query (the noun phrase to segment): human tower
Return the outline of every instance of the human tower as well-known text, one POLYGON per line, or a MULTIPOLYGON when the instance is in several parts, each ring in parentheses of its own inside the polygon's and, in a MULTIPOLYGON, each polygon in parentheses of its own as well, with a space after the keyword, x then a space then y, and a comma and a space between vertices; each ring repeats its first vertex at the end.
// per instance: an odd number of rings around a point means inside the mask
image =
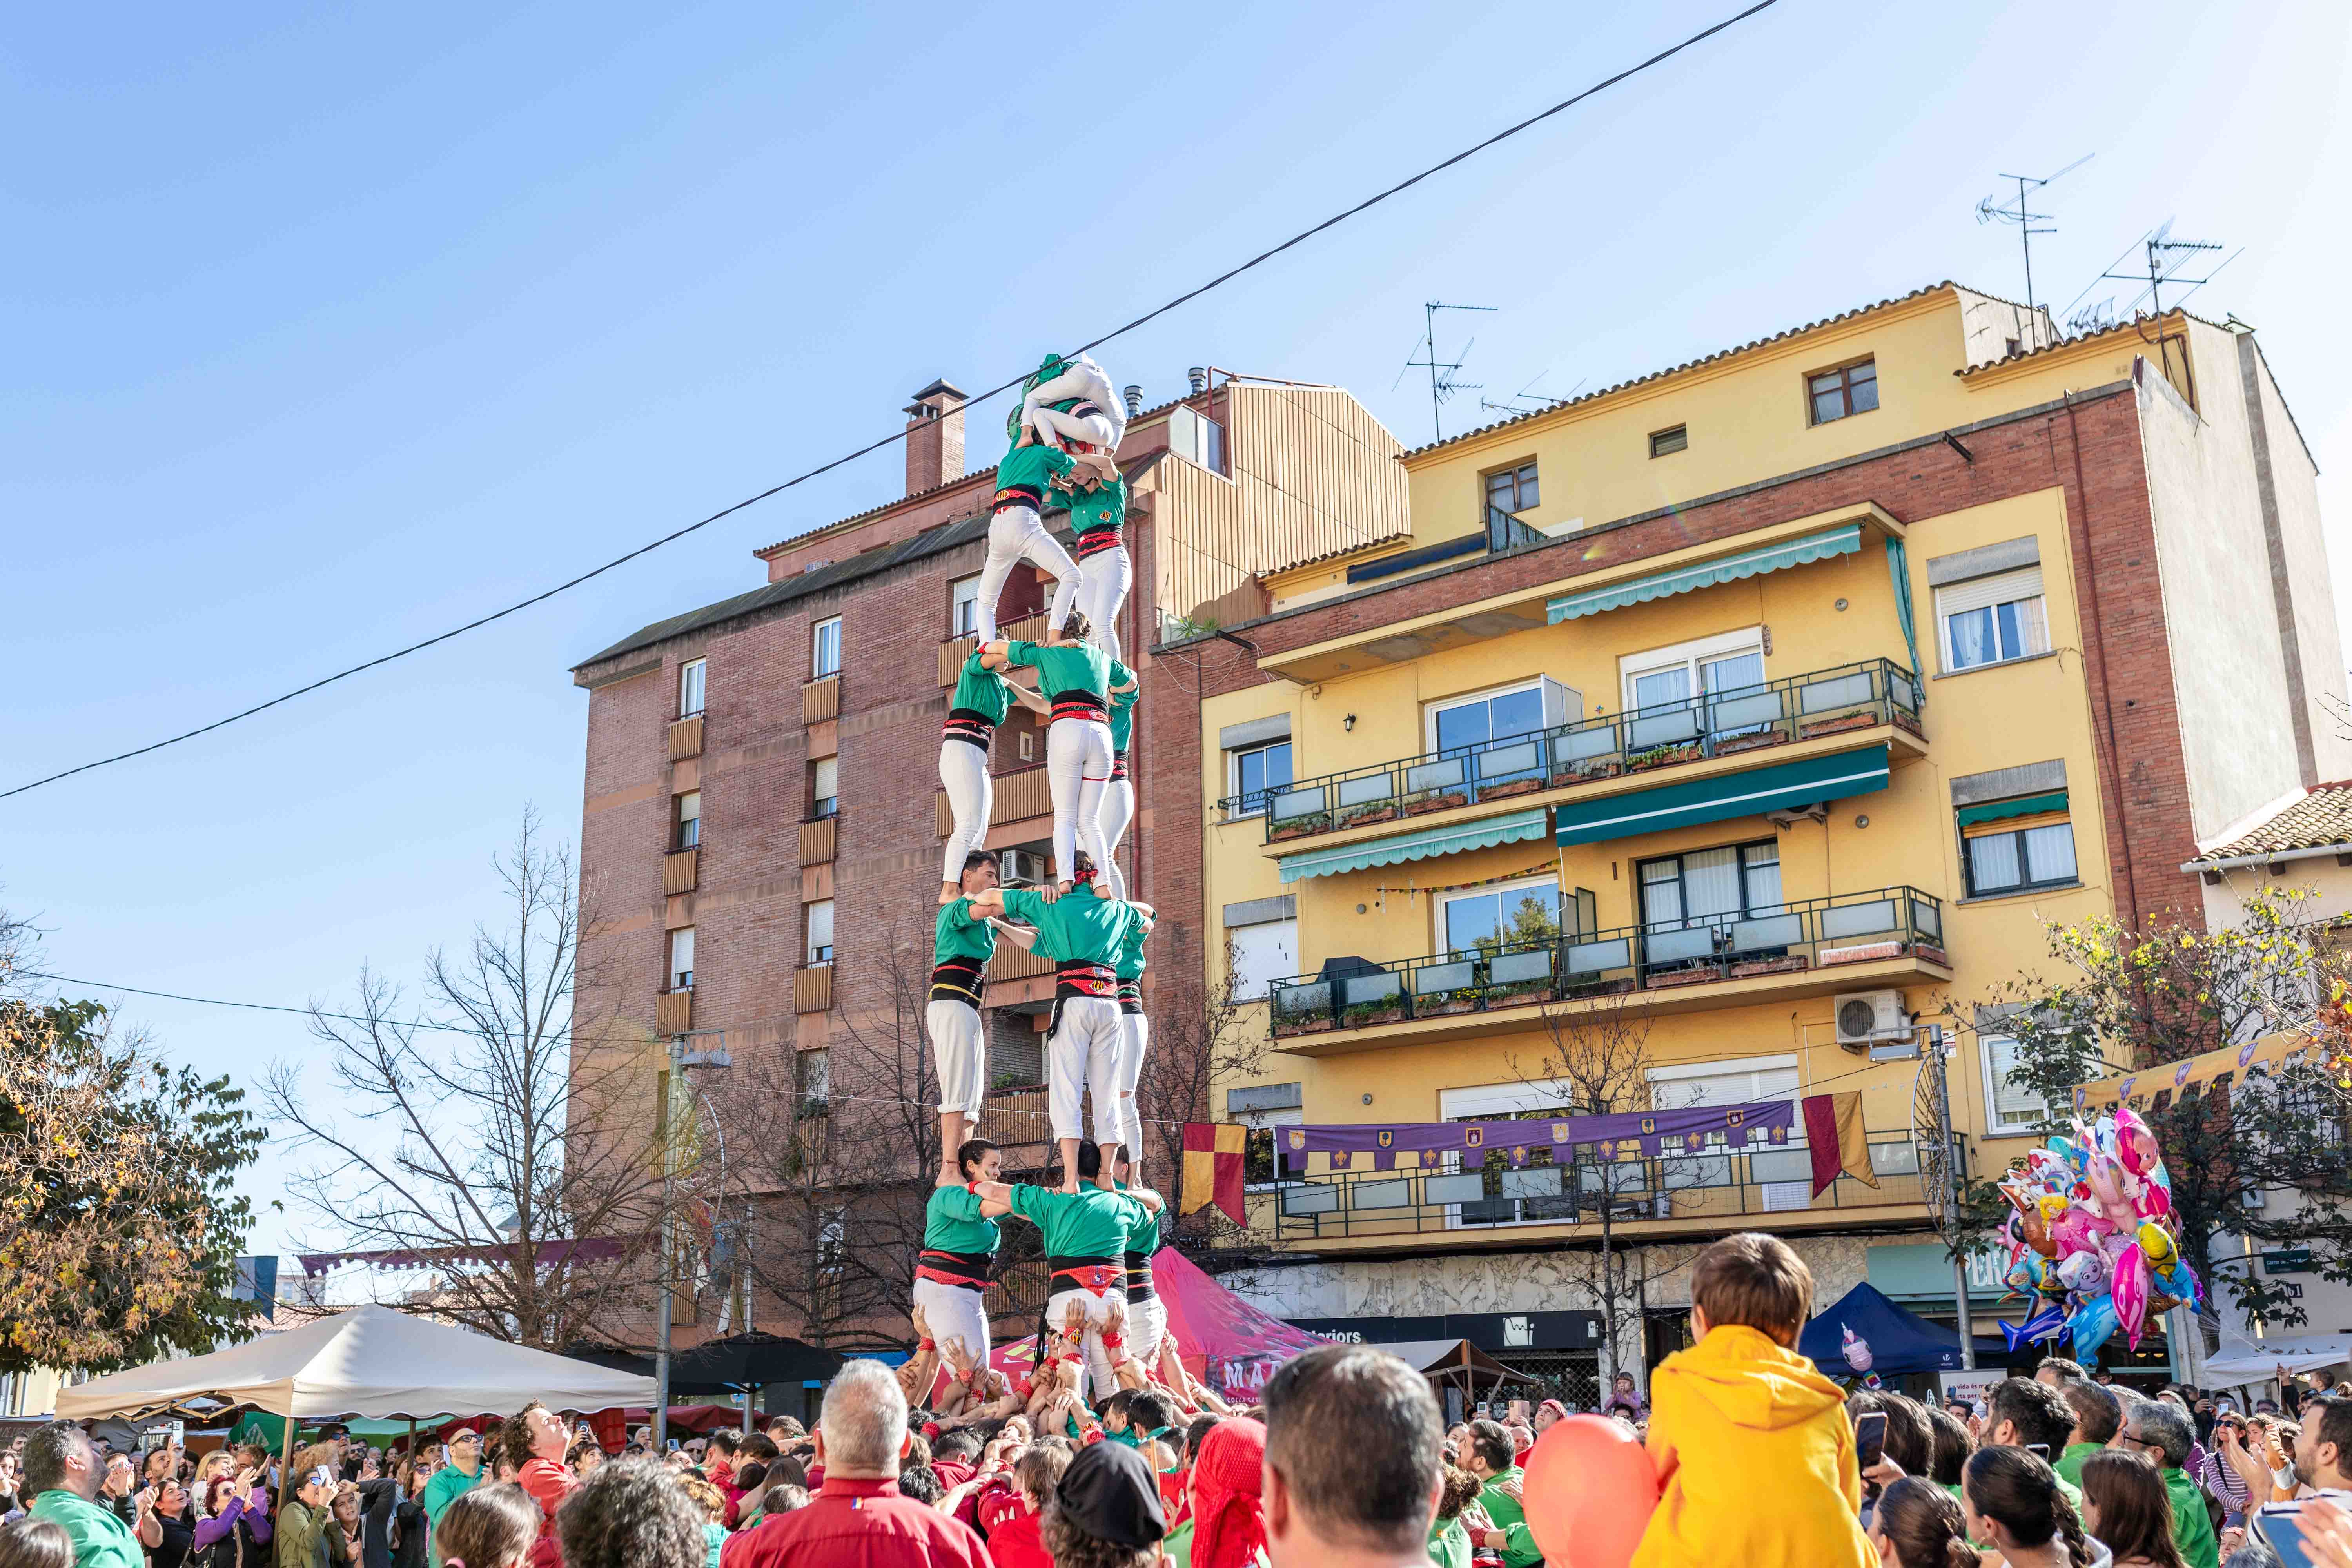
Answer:
POLYGON ((1115 462, 1126 419, 1106 373, 1086 356, 1046 358, 1006 422, 1011 448, 999 467, 977 603, 978 644, 961 670, 943 728, 939 773, 954 817, 943 855, 927 1025, 940 1073, 941 1162, 912 1290, 923 1352, 937 1351, 975 1404, 990 1396, 988 1287, 1004 1213, 1038 1225, 1052 1277, 1045 1321, 1062 1331, 1040 1346, 1040 1363, 1075 1381, 1082 1359, 1099 1398, 1114 1391, 1124 1365, 1153 1366, 1164 1334, 1164 1312, 1150 1282, 1160 1199, 1133 1181, 1143 1152, 1136 1098, 1149 1034, 1139 987, 1154 911, 1130 899, 1115 854, 1136 809, 1127 760, 1139 679, 1121 660, 1116 624, 1133 578, 1123 531, 1129 493, 1115 462), (1052 1187, 1003 1184, 998 1149, 974 1136, 986 1082, 982 978, 1000 938, 1055 961, 1056 981, 1048 1037, 1048 1100, 1062 1181, 1052 1187), (1054 815, 1052 885, 1034 889, 1001 887, 996 858, 984 848, 992 808, 990 741, 1014 701, 1047 715, 1046 766, 1054 815), (1056 580, 1043 641, 1000 639, 996 614, 1007 574, 1025 559, 1056 580), (1048 501, 1068 509, 1076 549, 1066 552, 1042 522, 1048 501), (1009 678, 1016 667, 1036 671, 1035 691, 1009 678), (1092 1094, 1093 1140, 1086 1139, 1080 1105, 1092 1094))

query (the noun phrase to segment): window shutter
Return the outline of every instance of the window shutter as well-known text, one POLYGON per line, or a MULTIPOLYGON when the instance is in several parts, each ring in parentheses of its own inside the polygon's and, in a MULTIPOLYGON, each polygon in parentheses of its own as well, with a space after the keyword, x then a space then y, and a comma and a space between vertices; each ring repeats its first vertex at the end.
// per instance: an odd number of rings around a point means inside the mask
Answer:
MULTIPOLYGON (((2008 602, 2037 597, 2044 594, 2041 570, 2038 564, 1952 584, 1937 590, 1938 613, 1947 616, 2008 602)), ((2042 647, 2033 651, 2046 651, 2047 637, 2045 628, 2041 635, 2042 647)))
POLYGON ((1545 728, 1551 729, 1582 718, 1580 693, 1548 677, 1540 679, 1543 701, 1545 728))

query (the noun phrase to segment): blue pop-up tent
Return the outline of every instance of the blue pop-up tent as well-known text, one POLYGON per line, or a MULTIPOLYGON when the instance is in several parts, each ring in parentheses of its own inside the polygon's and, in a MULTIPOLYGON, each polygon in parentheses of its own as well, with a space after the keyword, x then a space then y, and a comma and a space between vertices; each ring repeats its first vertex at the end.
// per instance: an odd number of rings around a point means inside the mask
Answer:
MULTIPOLYGON (((1831 1377, 1857 1377, 1872 1372, 1883 1375, 1961 1370, 1962 1359, 1957 1331, 1926 1321, 1864 1281, 1811 1319, 1801 1332, 1798 1348, 1831 1377), (1867 1346, 1868 1366, 1855 1366, 1847 1358, 1847 1331, 1867 1346)), ((1979 1365, 2004 1365, 2009 1353, 2001 1339, 1979 1336, 1975 1344, 1979 1365)))

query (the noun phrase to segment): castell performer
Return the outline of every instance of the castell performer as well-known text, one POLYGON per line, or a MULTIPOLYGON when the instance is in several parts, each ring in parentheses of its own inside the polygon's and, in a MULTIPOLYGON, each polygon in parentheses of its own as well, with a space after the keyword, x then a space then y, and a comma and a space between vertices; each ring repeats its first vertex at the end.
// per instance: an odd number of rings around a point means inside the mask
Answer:
POLYGON ((916 1268, 911 1295, 936 1345, 960 1341, 975 1366, 986 1366, 990 1352, 989 1320, 982 1301, 1002 1236, 995 1217, 1009 1211, 1004 1200, 981 1196, 981 1184, 999 1181, 1002 1156, 995 1142, 974 1138, 957 1147, 928 1201, 922 1249, 916 1268))
POLYGON ((926 1028, 933 1046, 940 1089, 940 1114, 942 1183, 953 1176, 952 1154, 975 1131, 985 1086, 985 1029, 980 1008, 985 968, 994 952, 997 931, 1025 950, 1033 944, 1034 931, 992 922, 975 911, 975 899, 998 886, 998 859, 992 852, 979 849, 965 857, 957 897, 940 907, 936 917, 934 966, 926 1013, 926 1028))
MULTIPOLYGON (((1109 452, 1087 452, 1075 458, 1034 426, 1023 424, 1021 409, 1008 416, 1008 433, 1014 442, 997 468, 997 489, 992 506, 986 554, 977 592, 975 614, 978 639, 984 644, 996 638, 998 607, 1005 580, 1015 563, 1025 558, 1056 579, 1056 602, 1066 608, 1078 584, 1076 563, 1045 528, 1041 516, 1049 487, 1083 468, 1099 479, 1117 479, 1115 459, 1109 452)), ((1049 357, 1048 367, 1059 363, 1049 357)))
POLYGON ((1039 1227, 1050 1276, 1045 1320, 1048 1325, 1064 1325, 1074 1302, 1083 1313, 1085 1353, 1097 1400, 1107 1397, 1118 1387, 1111 1352, 1124 1347, 1105 1343, 1102 1334, 1113 1300, 1124 1298, 1125 1251, 1141 1219, 1157 1213, 1162 1203, 1157 1194, 1140 1188, 1123 1194, 1112 1189, 1098 1149, 1082 1144, 1073 1163, 1065 1165, 1066 1182, 1063 1187, 1012 1186, 991 1181, 975 1182, 971 1191, 985 1202, 997 1203, 1039 1227), (1083 1177, 1083 1185, 1067 1184, 1083 1177))
POLYGON ((993 670, 1018 664, 1037 668, 1039 687, 1051 705, 1046 741, 1047 780, 1054 810, 1054 852, 1055 874, 1063 891, 1071 888, 1076 855, 1083 849, 1100 867, 1108 862, 1109 851, 1102 832, 1101 805, 1111 771, 1111 733, 1107 721, 1110 660, 1103 649, 1087 640, 1091 626, 1084 616, 1076 615, 1049 626, 1046 642, 985 641, 979 649, 983 664, 993 670))
POLYGON ((1115 657, 1110 667, 1108 723, 1112 743, 1112 765, 1097 815, 1102 826, 1105 849, 1105 875, 1116 897, 1126 898, 1128 889, 1117 858, 1124 835, 1135 816, 1137 798, 1127 762, 1132 731, 1133 708, 1139 695, 1139 679, 1115 657))
POLYGON ((1070 359, 1050 354, 1026 383, 1023 399, 1007 432, 1015 439, 1024 426, 1036 432, 1040 438, 1056 446, 1080 440, 1097 449, 1115 452, 1123 437, 1126 422, 1125 407, 1116 395, 1106 371, 1083 353, 1070 359))
POLYGON ((1047 701, 983 662, 976 649, 961 668, 942 731, 939 768, 941 784, 952 812, 953 826, 944 847, 939 903, 948 904, 959 896, 959 882, 967 868, 967 858, 983 847, 993 806, 990 749, 995 729, 1002 723, 1013 700, 1041 714, 1051 711, 1047 701))
MULTIPOLYGON (((1159 1215, 1146 1211, 1138 1216, 1139 1223, 1130 1228, 1124 1255, 1127 1314, 1126 1346, 1130 1356, 1150 1372, 1156 1369, 1166 1322, 1165 1302, 1157 1296, 1150 1261, 1160 1245, 1159 1215)), ((1131 1144, 1120 1156, 1114 1168, 1116 1190, 1129 1192, 1135 1183, 1133 1157, 1139 1151, 1131 1144)))
POLYGON ((1073 601, 1095 628, 1095 636, 1115 660, 1122 654, 1116 621, 1131 587, 1133 572, 1122 532, 1129 499, 1129 487, 1114 468, 1108 475, 1091 468, 1055 480, 1053 497, 1067 501, 1077 574, 1074 584, 1067 580, 1057 585, 1053 605, 1056 619, 1073 601))
POLYGON ((1145 965, 1142 949, 1157 916, 1150 905, 1131 901, 1128 906, 1134 917, 1123 938, 1115 961, 1121 1027, 1118 1080, 1120 1138, 1129 1159, 1139 1168, 1141 1163, 1141 1124, 1138 1099, 1142 1066, 1149 1042, 1148 1020, 1141 999, 1140 980, 1145 965))
POLYGON ((1123 1136, 1119 1108, 1122 1019, 1117 997, 1116 959, 1135 916, 1132 906, 1109 897, 1089 856, 1076 857, 1074 890, 1057 895, 1028 889, 991 889, 972 900, 979 914, 1004 913, 1036 927, 1032 950, 1056 962, 1056 985, 1049 1032, 1049 1112, 1068 1192, 1076 1190, 1080 1166, 1082 1092, 1092 1089, 1095 1142, 1111 1153, 1123 1136))

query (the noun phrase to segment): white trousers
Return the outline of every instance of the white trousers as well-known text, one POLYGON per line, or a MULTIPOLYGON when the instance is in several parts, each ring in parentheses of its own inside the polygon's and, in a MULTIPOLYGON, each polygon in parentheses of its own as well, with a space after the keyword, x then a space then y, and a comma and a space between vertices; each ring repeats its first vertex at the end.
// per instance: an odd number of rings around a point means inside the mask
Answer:
POLYGON ((1098 551, 1077 562, 1078 573, 1075 605, 1095 629, 1093 639, 1116 661, 1123 657, 1118 632, 1118 617, 1132 586, 1133 572, 1130 555, 1124 545, 1098 551))
POLYGON ((1070 1302, 1079 1303, 1086 1316, 1086 1325, 1081 1346, 1097 1403, 1108 1396, 1118 1385, 1107 1347, 1101 1343, 1101 1330, 1108 1319, 1110 1300, 1124 1299, 1117 1289, 1101 1296, 1078 1288, 1055 1291, 1046 1303, 1046 1325, 1057 1333, 1064 1329, 1070 1302))
POLYGON ((1145 1014, 1122 1012, 1120 1050, 1118 1068, 1118 1106, 1121 1129, 1119 1141, 1127 1146, 1132 1162, 1141 1150, 1141 1121, 1138 1109, 1139 1080, 1149 1039, 1148 1017, 1145 1014))
POLYGON ((1024 395, 1021 422, 1032 427, 1071 435, 1114 452, 1123 436, 1126 421, 1125 407, 1102 366, 1082 353, 1067 363, 1064 371, 1024 395), (1051 409, 1047 405, 1075 398, 1093 403, 1099 412, 1080 418, 1051 409))
MULTIPOLYGON (((1122 1016, 1116 998, 1073 995, 1061 1003, 1059 1022, 1049 1041, 1049 1113, 1055 1139, 1082 1139, 1081 1091, 1092 1089, 1095 1142, 1114 1144, 1121 1141, 1118 1089, 1121 1051, 1122 1016)), ((1091 893, 1076 892, 1071 896, 1091 897, 1091 893)))
POLYGON ((992 785, 988 750, 960 740, 942 740, 940 754, 940 777, 950 804, 954 825, 942 850, 942 883, 960 884, 968 855, 983 848, 992 808, 992 785))
POLYGON ((991 516, 986 555, 977 593, 976 626, 979 642, 985 643, 998 639, 997 610, 1004 584, 1013 565, 1024 558, 1057 578, 1056 598, 1061 598, 1061 584, 1074 584, 1078 570, 1071 557, 1045 530, 1035 510, 1024 505, 1010 505, 997 509, 991 516))
POLYGON ((974 1364, 985 1366, 990 1353, 990 1328, 982 1293, 919 1278, 912 1284, 912 1302, 922 1310, 935 1343, 943 1346, 950 1341, 960 1341, 970 1353, 974 1364))
POLYGON ((1155 1289, 1151 1296, 1128 1301, 1128 1322, 1125 1335, 1129 1355, 1147 1366, 1156 1365, 1166 1324, 1166 1306, 1155 1289))
POLYGON ((976 1117, 982 1101, 985 1073, 985 1035, 980 1012, 966 1003, 942 998, 929 1002, 926 1013, 927 1030, 932 1044, 940 1088, 940 1113, 961 1112, 976 1117))
POLYGON ((1107 721, 1064 718, 1049 723, 1046 741, 1048 783, 1054 813, 1053 843, 1056 880, 1071 879, 1076 849, 1086 849, 1098 868, 1108 868, 1110 853, 1102 831, 1100 807, 1111 767, 1110 732, 1107 721))
POLYGON ((1108 854, 1101 866, 1116 897, 1124 900, 1128 897, 1127 881, 1118 861, 1118 849, 1135 812, 1136 797, 1131 778, 1116 778, 1106 784, 1097 815, 1108 854))

